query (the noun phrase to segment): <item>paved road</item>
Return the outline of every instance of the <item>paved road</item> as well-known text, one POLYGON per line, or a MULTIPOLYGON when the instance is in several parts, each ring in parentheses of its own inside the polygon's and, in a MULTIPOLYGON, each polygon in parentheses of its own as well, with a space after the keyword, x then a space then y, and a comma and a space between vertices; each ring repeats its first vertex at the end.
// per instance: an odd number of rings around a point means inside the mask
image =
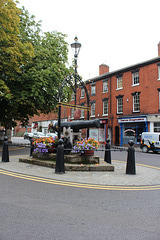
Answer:
MULTIPOLYGON (((149 191, 144 189, 140 191, 134 189, 125 191, 119 190, 115 191, 103 189, 95 189, 79 187, 74 187, 69 184, 67 186, 52 184, 48 182, 38 182, 36 178, 31 181, 23 179, 20 175, 15 177, 3 174, 0 174, 0 218, 1 222, 0 233, 0 239, 5 240, 52 240, 88 240, 92 239, 97 240, 160 240, 160 215, 159 198, 160 190, 153 190, 149 191)), ((136 161, 143 163, 151 163, 159 167, 160 155, 150 154, 142 154, 136 151, 136 161)), ((113 159, 126 160, 126 152, 119 153, 113 151, 113 159)), ((15 152, 11 149, 10 153, 14 156, 15 152)), ((17 150, 19 154, 21 155, 23 150, 17 150)))
POLYGON ((84 240, 93 239, 102 240, 100 239, 113 240, 159 240, 160 232, 159 226, 160 224, 159 191, 115 191, 90 189, 61 186, 44 183, 29 181, 0 174, 0 190, 1 194, 0 203, 0 217, 1 221, 0 234, 0 239, 5 240, 44 240, 48 240, 52 239, 61 240, 84 240))

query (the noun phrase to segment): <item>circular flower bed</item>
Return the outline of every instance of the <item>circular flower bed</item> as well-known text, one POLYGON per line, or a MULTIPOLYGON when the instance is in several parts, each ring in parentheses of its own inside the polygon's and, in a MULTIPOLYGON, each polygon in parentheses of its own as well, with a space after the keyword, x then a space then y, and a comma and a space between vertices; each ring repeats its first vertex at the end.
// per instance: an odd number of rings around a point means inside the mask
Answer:
POLYGON ((75 152, 79 152, 84 153, 85 150, 91 150, 98 149, 98 148, 100 145, 98 141, 97 141, 93 138, 87 138, 89 139, 84 139, 80 141, 77 141, 77 143, 73 148, 75 152))
POLYGON ((33 138, 34 152, 39 154, 39 156, 41 156, 49 152, 52 152, 56 150, 58 143, 58 138, 57 136, 55 137, 46 137, 34 139, 33 138))

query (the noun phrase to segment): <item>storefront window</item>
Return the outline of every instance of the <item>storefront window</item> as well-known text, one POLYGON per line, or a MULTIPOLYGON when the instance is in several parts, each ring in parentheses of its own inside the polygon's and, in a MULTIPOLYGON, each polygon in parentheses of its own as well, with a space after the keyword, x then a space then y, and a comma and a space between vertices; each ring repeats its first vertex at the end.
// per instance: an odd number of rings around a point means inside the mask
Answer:
POLYGON ((156 122, 158 123, 154 123, 154 132, 160 132, 160 122, 156 122))
POLYGON ((138 123, 136 124, 124 124, 123 133, 123 144, 128 144, 129 139, 130 140, 133 140, 136 145, 138 143, 139 144, 141 139, 141 135, 145 128, 144 124, 142 123, 138 123))
POLYGON ((125 128, 124 133, 124 143, 128 143, 129 140, 133 140, 135 143, 136 137, 136 133, 135 129, 131 128, 125 128))
POLYGON ((89 137, 93 138, 98 141, 100 142, 104 142, 105 140, 105 129, 103 128, 96 129, 92 128, 94 129, 89 129, 89 137))

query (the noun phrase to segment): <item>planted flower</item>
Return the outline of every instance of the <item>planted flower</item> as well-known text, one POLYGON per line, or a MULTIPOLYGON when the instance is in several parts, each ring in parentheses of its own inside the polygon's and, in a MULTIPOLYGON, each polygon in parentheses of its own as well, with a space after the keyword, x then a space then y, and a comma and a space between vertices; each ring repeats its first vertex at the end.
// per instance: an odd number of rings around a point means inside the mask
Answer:
POLYGON ((41 143, 37 143, 36 145, 36 149, 35 147, 34 152, 38 154, 38 158, 39 157, 47 153, 48 153, 48 149, 47 149, 45 144, 41 143))
POLYGON ((34 148, 35 146, 34 152, 36 153, 40 153, 38 154, 43 155, 49 152, 53 152, 50 150, 55 150, 57 148, 58 142, 58 138, 56 135, 55 137, 51 137, 47 138, 48 137, 38 138, 33 141, 34 148))
POLYGON ((84 153, 84 151, 89 150, 99 149, 98 148, 100 145, 98 141, 97 141, 93 138, 87 138, 89 139, 84 139, 80 141, 78 141, 76 145, 73 147, 75 152, 79 152, 84 153))

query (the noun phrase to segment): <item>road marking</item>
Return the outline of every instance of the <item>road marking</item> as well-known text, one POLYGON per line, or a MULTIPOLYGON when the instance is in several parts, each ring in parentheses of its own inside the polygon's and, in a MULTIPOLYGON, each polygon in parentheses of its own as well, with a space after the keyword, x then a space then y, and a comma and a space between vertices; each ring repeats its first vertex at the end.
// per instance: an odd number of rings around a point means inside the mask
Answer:
MULTIPOLYGON (((54 184, 56 185, 73 187, 82 188, 88 188, 93 189, 104 190, 129 191, 135 191, 154 190, 160 190, 160 185, 134 186, 129 186, 115 185, 117 186, 111 185, 100 185, 94 184, 80 183, 65 181, 53 179, 46 178, 42 177, 38 177, 30 175, 24 174, 19 173, 6 170, 0 169, 0 173, 6 175, 13 177, 38 182, 50 184, 54 184)), ((160 170, 160 168, 143 164, 136 163, 136 165, 138 165, 144 167, 152 168, 158 170, 160 170)), ((10 156, 13 157, 20 157, 29 156, 27 155, 18 155, 14 156, 10 156)), ((125 161, 112 160, 113 162, 126 163, 125 161)))
POLYGON ((18 150, 26 148, 27 147, 20 147, 18 148, 9 148, 9 152, 11 150, 18 150))
MULTIPOLYGON (((20 147, 18 148, 8 148, 9 151, 14 150, 18 150, 26 148, 27 147, 20 147)), ((0 152, 4 151, 2 150, 4 149, 0 149, 0 152)))
POLYGON ((33 176, 31 175, 27 175, 9 171, 7 170, 0 169, 0 173, 9 176, 14 177, 31 181, 39 182, 43 183, 52 184, 56 185, 73 187, 82 188, 95 189, 102 190, 106 190, 127 191, 133 191, 156 190, 160 190, 160 185, 142 186, 121 186, 103 185, 90 184, 82 183, 70 182, 58 180, 46 178, 33 176))

